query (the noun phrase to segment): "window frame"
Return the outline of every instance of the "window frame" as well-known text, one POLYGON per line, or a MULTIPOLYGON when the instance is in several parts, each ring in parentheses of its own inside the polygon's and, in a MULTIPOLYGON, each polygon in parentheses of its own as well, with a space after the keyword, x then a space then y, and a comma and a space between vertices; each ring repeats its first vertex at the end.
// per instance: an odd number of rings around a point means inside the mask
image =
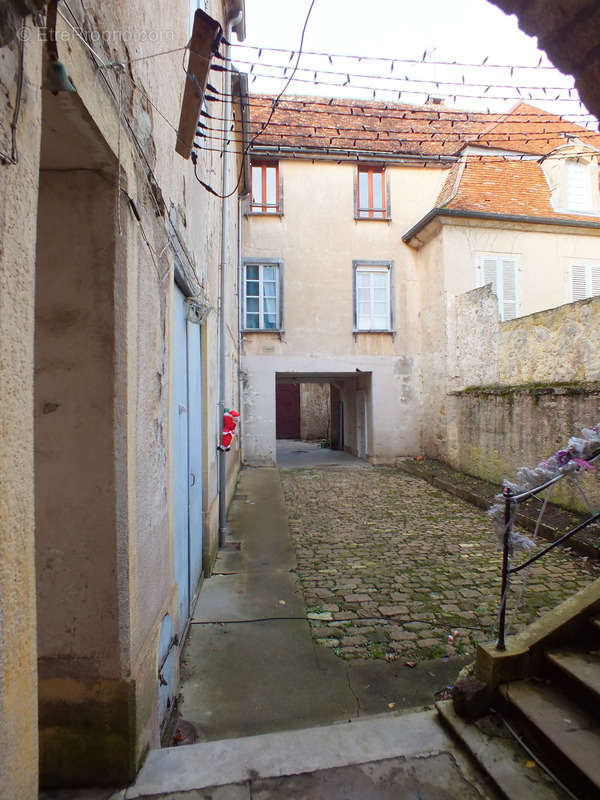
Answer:
POLYGON ((394 260, 353 260, 353 334, 372 333, 380 333, 395 334, 395 324, 394 301, 395 292, 394 271, 394 260), (375 272, 387 271, 387 294, 389 328, 359 328, 358 293, 357 279, 359 273, 368 271, 375 272))
POLYGON ((600 261, 588 259, 579 259, 570 261, 569 265, 568 278, 569 282, 568 287, 568 302, 576 302, 580 300, 585 300, 600 296, 600 261), (585 271, 584 280, 585 278, 585 297, 574 298, 573 272, 576 267, 583 267, 585 271), (598 292, 594 294, 594 277, 592 273, 594 268, 598 271, 598 275, 596 279, 598 282, 598 292))
POLYGON ((283 260, 267 258, 262 259, 252 258, 244 258, 242 262, 242 277, 241 284, 243 288, 242 301, 242 323, 241 328, 243 333, 283 333, 283 260), (260 323, 264 315, 264 308, 262 308, 264 298, 261 296, 259 288, 259 327, 255 328, 251 328, 247 327, 247 269, 250 265, 259 267, 259 287, 262 285, 262 267, 277 267, 277 273, 276 285, 277 291, 277 323, 276 327, 270 328, 260 327, 260 323))
POLYGON ((519 282, 518 278, 519 268, 519 261, 516 254, 485 252, 479 254, 476 265, 477 277, 477 286, 482 287, 490 283, 485 277, 484 260, 494 260, 496 263, 496 275, 495 282, 496 290, 492 282, 492 290, 496 296, 498 301, 498 313, 500 321, 508 321, 518 318, 520 311, 519 282), (503 272, 504 262, 513 262, 515 297, 514 301, 509 300, 505 300, 504 295, 504 276, 503 272), (510 303, 514 302, 514 316, 506 318, 505 309, 505 303, 510 303))
POLYGON ((593 191, 591 170, 592 166, 589 159, 582 157, 567 156, 565 160, 565 192, 564 196, 565 200, 565 208, 569 213, 578 214, 589 214, 594 213, 593 206, 593 191), (581 174, 583 179, 583 191, 581 197, 581 203, 576 202, 572 204, 573 195, 576 194, 573 190, 574 186, 575 170, 581 174))
POLYGON ((379 164, 372 164, 358 163, 354 175, 354 219, 362 221, 389 221, 391 218, 391 206, 390 202, 389 177, 385 165, 379 164), (381 175, 382 207, 375 207, 373 204, 373 175, 376 173, 381 175), (362 172, 367 174, 368 197, 367 199, 368 205, 361 208, 360 176, 362 172), (381 214, 381 216, 376 216, 376 214, 381 214))
POLYGON ((282 216, 283 212, 283 189, 281 177, 280 165, 278 160, 263 159, 252 159, 250 163, 250 191, 248 197, 248 214, 253 216, 258 215, 270 217, 282 216), (254 203, 252 198, 253 168, 261 168, 261 197, 266 198, 267 176, 267 169, 271 168, 275 170, 275 184, 276 198, 275 203, 261 202, 254 203))

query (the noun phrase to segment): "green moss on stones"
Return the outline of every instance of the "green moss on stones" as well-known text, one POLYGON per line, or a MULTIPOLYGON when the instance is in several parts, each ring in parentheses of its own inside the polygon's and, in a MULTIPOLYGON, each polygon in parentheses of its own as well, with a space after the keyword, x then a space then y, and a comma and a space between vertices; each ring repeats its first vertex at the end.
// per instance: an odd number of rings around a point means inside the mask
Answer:
POLYGON ((76 786, 103 785, 121 785, 130 782, 136 775, 136 762, 137 736, 135 718, 135 694, 131 685, 124 684, 115 691, 113 686, 107 690, 108 700, 103 702, 90 698, 82 702, 63 700, 41 701, 39 738, 40 758, 40 785, 46 788, 76 786))
POLYGON ((596 382, 576 381, 563 382, 513 384, 495 384, 479 386, 472 386, 450 393, 455 396, 471 395, 494 396, 505 396, 509 398, 518 394, 525 394, 536 398, 548 394, 569 395, 592 394, 600 392, 600 384, 596 382))

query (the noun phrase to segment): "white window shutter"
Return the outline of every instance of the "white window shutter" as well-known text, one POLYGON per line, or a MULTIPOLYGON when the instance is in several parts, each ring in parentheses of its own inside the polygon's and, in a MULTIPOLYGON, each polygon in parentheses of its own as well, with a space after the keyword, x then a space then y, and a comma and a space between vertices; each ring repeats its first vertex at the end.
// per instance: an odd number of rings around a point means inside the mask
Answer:
POLYGON ((589 210, 591 203, 590 169, 587 163, 573 159, 568 159, 566 163, 567 171, 567 210, 576 211, 580 210, 585 211, 589 210))
POLYGON ((596 296, 600 295, 600 264, 590 264, 591 280, 591 295, 596 296))
POLYGON ((492 284, 492 291, 496 294, 498 294, 497 285, 497 262, 495 258, 483 257, 481 264, 483 285, 492 284))
POLYGON ((571 301, 575 301, 583 299, 587 297, 586 276, 586 264, 573 264, 571 267, 571 301))
POLYGON ((516 262, 511 259, 502 259, 502 318, 504 321, 514 319, 517 315, 517 275, 516 262))

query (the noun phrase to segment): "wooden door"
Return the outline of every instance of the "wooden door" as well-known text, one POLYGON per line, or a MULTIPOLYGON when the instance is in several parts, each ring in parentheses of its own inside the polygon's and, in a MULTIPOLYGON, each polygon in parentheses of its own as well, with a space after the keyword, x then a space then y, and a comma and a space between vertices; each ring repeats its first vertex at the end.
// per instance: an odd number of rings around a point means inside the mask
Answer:
POLYGON ((300 439, 300 388, 299 384, 276 384, 276 439, 300 439))

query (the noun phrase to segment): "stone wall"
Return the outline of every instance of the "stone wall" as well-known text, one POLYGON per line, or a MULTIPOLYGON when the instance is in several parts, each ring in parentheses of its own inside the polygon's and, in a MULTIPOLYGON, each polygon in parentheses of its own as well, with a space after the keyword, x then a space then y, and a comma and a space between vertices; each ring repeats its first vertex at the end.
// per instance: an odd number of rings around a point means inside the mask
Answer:
MULTIPOLYGON (((157 655, 162 619, 177 616, 177 592, 172 565, 173 492, 171 448, 172 374, 176 357, 170 332, 175 261, 185 262, 189 294, 203 295, 212 309, 218 306, 222 202, 196 183, 191 165, 175 153, 175 132, 164 120, 178 120, 185 78, 179 51, 149 59, 151 53, 183 47, 188 40, 189 4, 183 0, 69 3, 63 10, 76 32, 58 15, 59 53, 76 91, 51 94, 45 86, 45 35, 27 12, 35 8, 33 0, 0 3, 0 217, 0 667, 0 797, 34 800, 38 793, 38 762, 46 786, 129 781, 148 748, 159 744, 157 655), (97 62, 128 64, 124 72, 97 68, 97 62), (15 115, 22 56, 24 62, 21 107, 15 115), (13 34, 25 19, 24 50, 13 34), (10 128, 14 114, 17 121, 15 151, 10 128), (10 11, 12 35, 1 33, 10 11)), ((205 534, 209 562, 217 543, 217 457, 218 315, 212 312, 202 330, 205 534)), ((232 301, 227 306, 227 404, 238 408, 237 364, 238 310, 232 301)), ((233 158, 224 177, 220 153, 201 152, 197 170, 216 190, 235 186, 240 165, 233 158)), ((237 296, 237 196, 229 198, 230 226, 226 231, 227 297, 237 296)), ((226 0, 207 0, 206 10, 223 23, 234 5, 226 0)), ((229 495, 233 489, 240 456, 233 450, 228 456, 229 495)))
MULTIPOLYGON (((448 382, 458 387, 447 396, 446 443, 439 456, 457 469, 500 484, 504 478, 512 478, 520 466, 533 466, 562 447, 582 428, 600 421, 600 324, 600 297, 588 299, 502 323, 498 323, 493 294, 485 287, 454 298, 454 334, 448 352, 456 354, 456 367, 448 382)), ((583 508, 580 495, 562 486, 555 500, 573 507, 583 508)), ((588 478, 587 483, 592 496, 598 495, 595 478, 588 478)))
MULTIPOLYGON (((36 617, 34 554, 33 405, 33 340, 35 264, 35 237, 40 140, 40 104, 39 77, 41 69, 40 53, 29 47, 25 52, 23 99, 19 121, 18 164, 0 164, 0 409, 0 642, 0 797, 30 800, 38 796, 36 617)), ((9 126, 14 108, 19 57, 15 41, 0 51, 0 90, 6 106, 0 118, 9 122, 0 126, 0 152, 11 153, 9 126)))
MULTIPOLYGON (((577 435, 582 428, 600 421, 600 382, 587 384, 559 385, 475 388, 451 395, 448 400, 451 420, 448 427, 448 462, 456 469, 500 484, 504 478, 513 479, 520 466, 534 466, 565 445, 570 436, 577 435)), ((563 480, 552 497, 552 501, 585 511, 584 499, 563 480)), ((585 478, 586 493, 596 508, 600 499, 600 483, 595 473, 585 478)))
POLYGON ((300 385, 300 431, 301 439, 309 441, 329 438, 330 405, 330 384, 305 383, 300 385))
POLYGON ((0 7, 0 47, 8 44, 15 38, 24 18, 28 15, 40 11, 45 4, 45 0, 4 0, 2 7, 0 7))
POLYGON ((498 381, 503 384, 575 381, 600 381, 600 296, 561 306, 504 323, 499 326, 498 347, 498 381))

